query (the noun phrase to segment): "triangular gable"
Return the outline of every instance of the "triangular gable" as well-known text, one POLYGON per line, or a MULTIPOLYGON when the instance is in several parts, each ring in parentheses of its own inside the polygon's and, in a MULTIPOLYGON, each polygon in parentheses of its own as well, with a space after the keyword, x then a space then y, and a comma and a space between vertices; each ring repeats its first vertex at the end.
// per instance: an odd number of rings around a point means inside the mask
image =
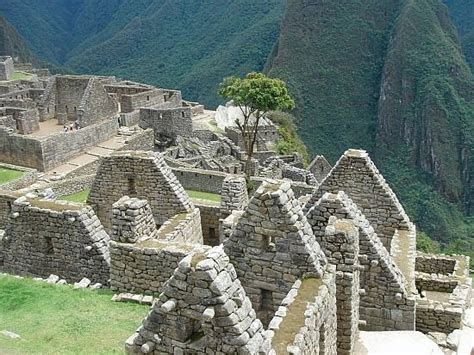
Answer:
POLYGON ((373 162, 364 150, 351 150, 345 152, 338 161, 329 174, 321 183, 319 187, 312 196, 305 207, 306 213, 326 192, 335 193, 339 191, 344 191, 358 207, 373 227, 386 248, 390 251, 392 237, 397 229, 409 229, 410 221, 403 208, 399 202, 395 194, 388 185, 373 162))
POLYGON ((140 328, 127 342, 126 348, 129 352, 134 353, 145 346, 157 352, 174 353, 179 349, 183 353, 200 352, 205 353, 210 350, 214 353, 256 353, 264 341, 264 333, 262 323, 258 320, 249 300, 237 277, 235 270, 221 246, 205 251, 200 251, 192 254, 183 259, 179 264, 173 275, 165 285, 162 293, 140 328))

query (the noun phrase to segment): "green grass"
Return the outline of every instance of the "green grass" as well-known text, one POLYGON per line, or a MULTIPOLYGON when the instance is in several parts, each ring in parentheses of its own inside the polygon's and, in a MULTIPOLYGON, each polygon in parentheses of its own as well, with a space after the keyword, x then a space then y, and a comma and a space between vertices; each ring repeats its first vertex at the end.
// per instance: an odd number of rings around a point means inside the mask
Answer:
POLYGON ((111 301, 112 293, 108 290, 73 290, 71 286, 55 286, 29 279, 19 279, 9 276, 0 276, 0 330, 8 330, 21 335, 21 340, 13 340, 0 335, 0 354, 123 354, 124 341, 134 332, 148 312, 149 307, 141 305, 128 303, 117 303, 111 301))
POLYGON ((12 76, 11 79, 12 80, 21 80, 28 79, 33 75, 23 72, 19 71, 15 71, 12 76))
POLYGON ((87 188, 79 192, 73 194, 61 196, 60 199, 62 200, 74 202, 84 203, 88 200, 87 199, 91 189, 87 188))
POLYGON ((195 199, 209 201, 213 202, 220 203, 221 199, 221 195, 212 193, 198 191, 190 190, 186 190, 191 199, 195 199))
POLYGON ((0 167, 0 185, 5 184, 9 182, 17 179, 21 177, 24 173, 24 172, 12 169, 9 169, 0 167))

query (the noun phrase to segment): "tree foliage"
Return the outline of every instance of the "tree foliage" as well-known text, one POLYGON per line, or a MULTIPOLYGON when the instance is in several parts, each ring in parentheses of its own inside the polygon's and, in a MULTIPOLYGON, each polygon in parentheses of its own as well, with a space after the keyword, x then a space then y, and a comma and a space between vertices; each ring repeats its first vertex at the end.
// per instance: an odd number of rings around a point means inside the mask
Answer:
POLYGON ((252 72, 247 74, 244 78, 232 77, 225 78, 220 85, 218 92, 222 97, 228 100, 232 100, 233 104, 241 110, 243 118, 235 120, 242 137, 247 156, 246 173, 248 177, 250 170, 250 163, 253 155, 258 132, 258 128, 261 118, 266 115, 269 111, 284 110, 289 110, 294 108, 294 101, 290 95, 287 86, 285 82, 276 78, 271 78, 261 73, 252 72))

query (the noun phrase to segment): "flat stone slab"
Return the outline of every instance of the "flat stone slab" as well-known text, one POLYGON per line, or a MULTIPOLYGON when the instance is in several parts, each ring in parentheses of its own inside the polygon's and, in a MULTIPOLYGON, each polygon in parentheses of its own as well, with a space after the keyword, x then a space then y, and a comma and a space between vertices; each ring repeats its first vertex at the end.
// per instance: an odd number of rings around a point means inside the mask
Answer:
POLYGON ((423 333, 415 331, 395 331, 375 332, 361 331, 356 342, 354 354, 357 355, 396 355, 405 354, 428 355, 443 355, 442 350, 437 346, 435 342, 430 339, 423 333))

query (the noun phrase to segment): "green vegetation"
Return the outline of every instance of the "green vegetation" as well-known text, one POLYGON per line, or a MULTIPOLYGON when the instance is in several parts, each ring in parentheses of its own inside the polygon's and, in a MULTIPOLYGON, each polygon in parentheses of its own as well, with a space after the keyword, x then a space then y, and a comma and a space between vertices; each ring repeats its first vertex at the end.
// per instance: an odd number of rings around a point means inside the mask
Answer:
POLYGON ((18 59, 23 62, 37 63, 36 59, 31 52, 24 40, 21 36, 16 30, 6 19, 1 16, 1 10, 0 12, 0 56, 8 55, 18 59))
POLYGON ((12 169, 9 169, 0 167, 0 185, 5 184, 9 182, 17 179, 23 176, 24 172, 12 169))
POLYGON ((220 203, 222 197, 218 194, 206 192, 190 190, 186 190, 186 191, 191 199, 194 199, 208 201, 219 203, 220 203))
POLYGON ((269 113, 268 118, 278 126, 278 131, 281 137, 281 138, 277 143, 277 150, 279 154, 291 154, 295 152, 300 154, 305 164, 309 164, 310 157, 308 152, 306 146, 299 136, 297 130, 295 123, 295 117, 288 113, 275 111, 269 113))
POLYGON ((260 121, 268 112, 278 110, 290 110, 294 108, 294 101, 290 95, 287 88, 286 83, 279 79, 274 78, 270 78, 263 74, 253 72, 248 74, 243 78, 231 77, 225 78, 219 87, 219 94, 227 100, 232 101, 234 105, 240 108, 243 118, 235 121, 241 135, 247 157, 245 169, 247 180, 250 180, 251 161, 253 157, 260 121))
POLYGON ((19 80, 28 79, 33 75, 23 72, 19 71, 15 71, 12 76, 11 79, 12 80, 19 80))
POLYGON ((88 188, 85 189, 79 192, 73 194, 61 196, 59 199, 67 201, 75 202, 84 203, 86 202, 90 192, 90 189, 88 188))
POLYGON ((0 318, 1 330, 5 329, 21 335, 22 339, 14 340, 0 336, 0 353, 41 354, 123 354, 123 343, 133 333, 147 313, 149 307, 136 304, 111 302, 112 292, 104 290, 74 290, 69 286, 55 286, 26 279, 19 279, 9 276, 0 276, 0 318))

